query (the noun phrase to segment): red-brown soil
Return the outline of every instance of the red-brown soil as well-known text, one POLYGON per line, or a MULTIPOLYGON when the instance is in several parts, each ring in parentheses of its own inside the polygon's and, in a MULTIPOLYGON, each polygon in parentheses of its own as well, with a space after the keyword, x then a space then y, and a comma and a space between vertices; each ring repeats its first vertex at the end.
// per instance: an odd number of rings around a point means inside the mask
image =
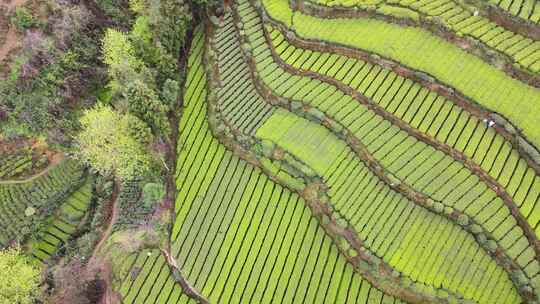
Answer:
POLYGON ((28 1, 26 0, 3 0, 0 4, 0 66, 5 66, 5 62, 11 57, 10 55, 19 48, 19 41, 16 29, 11 25, 8 19, 10 15, 14 12, 16 7, 23 5, 28 1))

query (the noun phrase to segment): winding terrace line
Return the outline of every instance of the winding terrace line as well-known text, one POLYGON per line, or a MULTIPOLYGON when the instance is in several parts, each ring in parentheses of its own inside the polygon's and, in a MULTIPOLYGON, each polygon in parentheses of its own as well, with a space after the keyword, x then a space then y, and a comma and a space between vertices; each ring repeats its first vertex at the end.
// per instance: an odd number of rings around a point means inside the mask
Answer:
MULTIPOLYGON (((272 45, 269 45, 275 62, 283 69, 291 74, 318 80, 333 85, 344 93, 352 97, 365 106, 388 121, 397 126, 408 134, 442 152, 450 156, 461 163, 478 177, 499 196, 508 208, 527 238, 529 243, 533 248, 535 252, 535 259, 540 262, 540 243, 533 229, 519 210, 511 197, 502 186, 471 159, 461 152, 456 150, 448 145, 440 143, 429 136, 424 134, 401 121, 400 119, 389 113, 368 98, 358 92, 354 89, 332 78, 310 71, 303 71, 297 70, 286 63, 278 56, 272 45)), ((265 28, 264 33, 268 42, 270 38, 265 28)))
POLYGON ((540 91, 536 88, 525 84, 508 76, 494 67, 439 38, 419 29, 403 29, 391 24, 371 19, 321 19, 304 14, 300 11, 292 11, 287 0, 275 0, 271 2, 267 0, 262 0, 254 2, 259 10, 266 13, 262 16, 286 27, 292 27, 295 33, 310 40, 356 50, 360 49, 365 53, 373 52, 372 56, 391 63, 390 57, 395 61, 400 61, 401 66, 411 66, 423 71, 418 73, 430 78, 440 78, 439 82, 451 84, 485 108, 496 108, 510 120, 517 120, 523 128, 521 133, 528 137, 530 142, 524 141, 524 148, 534 150, 531 154, 540 163, 540 153, 531 146, 530 141, 540 146, 540 135, 535 132, 533 127, 539 123, 540 109, 536 106, 540 101, 540 91), (369 34, 379 30, 388 31, 384 39, 375 39, 369 34), (467 81, 454 77, 452 73, 468 73, 475 76, 467 81), (440 44, 445 47, 440 50, 445 50, 449 53, 444 56, 436 51, 440 44), (417 55, 419 51, 429 52, 431 58, 417 55), (392 47, 388 48, 394 44, 402 49, 399 53, 392 47), (403 39, 403 35, 412 36, 413 41, 403 39), (360 35, 367 35, 372 38, 369 42, 360 35), (515 108, 520 107, 527 111, 519 111, 515 108))
POLYGON ((509 29, 513 31, 522 35, 527 36, 534 40, 540 40, 540 25, 536 24, 530 20, 519 17, 514 15, 498 6, 492 4, 485 0, 464 0, 464 2, 474 6, 480 7, 482 11, 491 20, 495 23, 501 26, 509 29))
MULTIPOLYGON (((387 177, 392 174, 379 162, 374 157, 354 134, 344 126, 340 125, 337 129, 347 130, 346 136, 342 136, 335 130, 331 127, 339 123, 326 116, 322 121, 322 125, 339 138, 342 138, 347 144, 356 154, 360 160, 366 164, 370 171, 392 189, 406 197, 418 205, 425 208, 434 213, 444 217, 457 224, 458 219, 465 219, 469 224, 460 226, 471 234, 477 236, 483 233, 487 239, 497 243, 497 248, 493 248, 484 243, 477 242, 486 252, 496 260, 498 264, 504 268, 511 278, 514 278, 513 273, 520 271, 520 267, 505 251, 495 240, 491 234, 473 219, 466 216, 464 213, 452 208, 450 213, 444 212, 437 212, 433 206, 433 202, 442 203, 431 199, 428 195, 415 190, 409 185, 403 182, 396 184, 387 177), (480 227, 482 232, 475 231, 474 227, 480 227)), ((277 96, 264 82, 257 74, 257 69, 255 59, 242 47, 243 52, 250 69, 251 77, 256 87, 259 91, 260 95, 264 96, 264 100, 268 102, 272 105, 276 105, 301 117, 309 114, 309 106, 306 105, 294 111, 290 105, 293 102, 302 102, 294 100, 290 100, 277 96)), ((534 298, 534 294, 529 293, 519 287, 518 282, 514 282, 518 291, 524 300, 530 300, 534 298)), ((240 19, 235 9, 235 26, 240 19)), ((240 35, 242 42, 247 42, 248 38, 240 35)), ((355 242, 361 243, 355 233, 352 234, 356 237, 355 242)), ((240 33, 239 28, 236 26, 237 33, 240 33)), ((529 288, 534 289, 530 284, 529 288)))
MULTIPOLYGON (((433 77, 428 75, 423 72, 413 69, 391 59, 375 56, 364 50, 316 40, 301 38, 295 32, 290 30, 281 22, 272 18, 263 7, 258 10, 264 21, 268 22, 281 31, 288 42, 300 48, 322 52, 334 53, 361 61, 364 61, 392 71, 398 75, 411 80, 421 85, 425 88, 451 101, 480 120, 496 120, 492 114, 502 115, 493 112, 459 91, 433 77)), ((529 167, 535 170, 536 175, 540 175, 540 151, 525 136, 520 130, 507 119, 505 120, 518 134, 511 134, 503 125, 496 124, 491 127, 512 144, 526 161, 529 167), (520 144, 521 140, 527 142, 529 146, 533 148, 537 154, 536 159, 520 144)))
MULTIPOLYGON (((205 66, 209 85, 208 106, 208 120, 211 130, 215 137, 228 149, 249 163, 259 168, 271 179, 280 184, 287 184, 263 166, 259 160, 254 154, 241 144, 238 138, 244 136, 242 132, 238 130, 217 111, 218 105, 218 99, 216 95, 212 93, 220 83, 219 69, 208 51, 211 47, 214 54, 218 54, 210 40, 214 35, 215 28, 207 24, 206 29, 207 48, 205 52, 205 66), (232 134, 228 135, 215 124, 219 122, 225 124, 232 134)), ((339 245, 338 247, 341 251, 355 267, 355 270, 362 274, 362 276, 374 286, 390 295, 403 298, 411 303, 431 303, 435 301, 438 303, 445 303, 444 298, 435 299, 431 296, 420 294, 407 287, 397 278, 391 276, 392 268, 383 261, 381 264, 382 269, 389 270, 382 273, 386 280, 380 281, 376 279, 373 273, 363 270, 359 266, 362 261, 372 264, 371 255, 367 255, 361 247, 361 243, 352 228, 349 227, 339 233, 349 241, 352 247, 358 250, 359 254, 355 256, 348 256, 339 245)), ((314 215, 319 215, 326 214, 334 223, 337 221, 331 211, 320 203, 311 197, 307 196, 305 192, 293 190, 305 199, 314 215)), ((335 229, 327 225, 321 225, 330 237, 338 244, 336 237, 335 229)))
MULTIPOLYGON (((339 235, 346 238, 351 246, 357 249, 360 255, 351 257, 345 252, 341 251, 352 262, 356 269, 374 285, 393 295, 404 297, 410 302, 420 303, 425 301, 424 297, 407 289, 385 286, 381 286, 379 282, 368 272, 358 266, 361 260, 371 263, 373 262, 366 253, 363 252, 361 242, 356 235, 356 231, 352 228, 348 227, 341 229, 337 232, 335 227, 322 224, 328 234, 332 235, 337 244, 339 244, 336 239, 339 235)), ((242 132, 234 129, 228 121, 224 121, 220 114, 215 110, 220 106, 213 105, 217 101, 210 101, 209 104, 208 114, 214 134, 225 146, 234 151, 249 162, 259 167, 272 179, 283 185, 283 181, 278 177, 274 175, 262 165, 262 168, 258 159, 248 152, 238 140, 239 137, 243 136, 242 132), (215 125, 217 121, 222 121, 231 130, 233 138, 225 138, 228 134, 216 130, 219 129, 215 125)), ((324 214, 330 218, 332 223, 336 221, 330 207, 318 201, 312 197, 308 197, 305 193, 299 192, 305 198, 315 215, 319 215, 324 214)), ((207 58, 207 67, 211 66, 215 68, 208 68, 209 82, 214 84, 214 86, 219 86, 219 71, 212 59, 207 58)), ((389 271, 384 273, 390 273, 393 268, 380 261, 383 268, 389 271)), ((217 50, 213 49, 212 54, 218 54, 217 50)), ((208 37, 213 36, 210 28, 208 37)), ((215 94, 209 94, 213 96, 212 100, 216 98, 215 94)), ((310 187, 316 187, 316 185, 311 185, 310 187)), ((324 219, 319 222, 324 223, 324 219)), ((394 284, 400 284, 399 281, 394 284)), ((436 301, 445 301, 441 299, 436 301)), ((299 190, 290 188, 295 191, 299 190)), ((396 279, 389 279, 393 281, 396 279)))

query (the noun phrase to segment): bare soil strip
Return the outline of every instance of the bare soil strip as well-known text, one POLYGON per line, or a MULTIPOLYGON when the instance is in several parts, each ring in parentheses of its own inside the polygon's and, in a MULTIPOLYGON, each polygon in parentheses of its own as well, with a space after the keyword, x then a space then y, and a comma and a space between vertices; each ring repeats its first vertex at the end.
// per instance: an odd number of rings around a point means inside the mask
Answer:
MULTIPOLYGON (((0 47, 0 62, 4 62, 9 56, 13 51, 19 47, 18 38, 16 30, 13 26, 10 26, 9 20, 1 20, 0 24, 6 24, 10 27, 5 37, 4 41, 0 47)), ((28 0, 13 0, 9 2, 4 2, 0 4, 0 8, 5 9, 5 16, 1 17, 0 18, 8 18, 6 17, 16 9, 14 8, 24 5, 28 0)))

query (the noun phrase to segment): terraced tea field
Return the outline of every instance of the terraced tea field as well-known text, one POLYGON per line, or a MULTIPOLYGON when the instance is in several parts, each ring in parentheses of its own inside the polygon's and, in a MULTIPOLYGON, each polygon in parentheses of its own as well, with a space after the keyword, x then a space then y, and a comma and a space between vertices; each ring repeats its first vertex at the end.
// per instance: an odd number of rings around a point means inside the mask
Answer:
MULTIPOLYGON (((540 70, 540 43, 491 21, 482 9, 457 1, 337 1, 237 0, 223 13, 196 30, 190 58, 178 152, 176 219, 171 235, 172 253, 189 284, 212 303, 539 303, 540 282, 540 203, 540 155, 534 146, 540 146, 540 89, 534 84, 540 70), (443 32, 418 24, 436 18, 443 32), (465 40, 448 39, 450 33, 465 40)), ((164 257, 156 250, 131 255, 122 266, 131 270, 118 286, 124 303, 181 303, 194 301, 175 283, 164 257)), ((512 13, 534 21, 535 1, 512 13)))
POLYGON ((487 53, 491 55, 484 54, 484 58, 492 61, 495 65, 504 63, 506 57, 512 58, 507 62, 511 64, 515 62, 522 70, 530 72, 534 75, 540 71, 540 42, 524 34, 517 33, 500 25, 484 15, 480 15, 480 10, 473 4, 468 4, 462 1, 412 1, 408 0, 376 1, 328 1, 320 0, 313 3, 331 7, 326 9, 328 14, 334 16, 343 14, 334 9, 338 7, 357 8, 366 10, 370 9, 375 11, 375 16, 394 23, 406 22, 428 29, 434 34, 444 37, 451 37, 459 42, 462 48, 466 49, 474 46, 479 49, 475 54, 487 53), (492 56, 497 57, 498 52, 499 58, 495 60, 492 56))
POLYGON ((64 199, 62 203, 56 211, 44 222, 43 227, 36 237, 30 241, 29 247, 33 256, 43 262, 58 252, 76 230, 83 217, 86 213, 90 204, 92 188, 92 182, 91 178, 86 178, 85 183, 75 191, 70 193, 68 197, 64 199))
MULTIPOLYGON (((82 167, 75 160, 67 159, 25 179, 19 180, 0 180, 0 247, 4 247, 15 241, 24 245, 28 253, 35 258, 37 262, 44 262, 60 250, 63 245, 74 231, 87 210, 91 200, 92 182, 91 178, 87 177, 82 167)), ((20 161, 24 157, 12 156, 4 159, 4 166, 9 169, 5 172, 20 171, 15 168, 24 168, 32 165, 32 160, 25 157, 25 162, 20 161)))

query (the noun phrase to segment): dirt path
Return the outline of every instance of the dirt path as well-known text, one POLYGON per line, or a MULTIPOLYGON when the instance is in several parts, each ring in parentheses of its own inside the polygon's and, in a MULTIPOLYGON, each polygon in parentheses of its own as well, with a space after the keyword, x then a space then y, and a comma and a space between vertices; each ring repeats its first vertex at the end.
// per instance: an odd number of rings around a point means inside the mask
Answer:
MULTIPOLYGON (((111 199, 111 209, 108 225, 106 230, 102 234, 100 239, 96 245, 88 262, 88 265, 99 265, 99 259, 96 257, 110 235, 114 224, 117 220, 118 216, 117 200, 120 187, 119 183, 115 181, 115 183, 111 199)), ((114 293, 110 286, 112 286, 111 281, 112 274, 111 273, 111 268, 105 265, 101 265, 101 277, 104 279, 104 283, 106 287, 99 304, 105 304, 118 303, 114 298, 114 293)))
POLYGON ((175 282, 179 284, 182 290, 187 296, 201 304, 209 304, 209 301, 198 291, 189 283, 183 274, 175 259, 169 251, 161 248, 161 252, 165 259, 172 273, 173 279, 174 277, 175 282))
POLYGON ((94 262, 97 254, 103 245, 110 235, 114 224, 117 220, 118 216, 117 199, 120 186, 118 182, 115 182, 115 184, 111 199, 111 213, 108 224, 107 228, 102 234, 101 238, 98 242, 94 249, 90 258, 89 263, 94 262))
POLYGON ((19 180, 4 180, 0 181, 0 185, 17 184, 22 184, 27 183, 44 175, 48 173, 50 169, 54 167, 60 163, 61 161, 65 159, 65 155, 62 153, 58 152, 49 156, 49 164, 45 169, 38 173, 27 178, 19 180))
POLYGON ((12 51, 18 47, 18 43, 16 31, 13 27, 10 27, 8 32, 6 35, 5 40, 0 49, 0 62, 3 62, 12 51))

